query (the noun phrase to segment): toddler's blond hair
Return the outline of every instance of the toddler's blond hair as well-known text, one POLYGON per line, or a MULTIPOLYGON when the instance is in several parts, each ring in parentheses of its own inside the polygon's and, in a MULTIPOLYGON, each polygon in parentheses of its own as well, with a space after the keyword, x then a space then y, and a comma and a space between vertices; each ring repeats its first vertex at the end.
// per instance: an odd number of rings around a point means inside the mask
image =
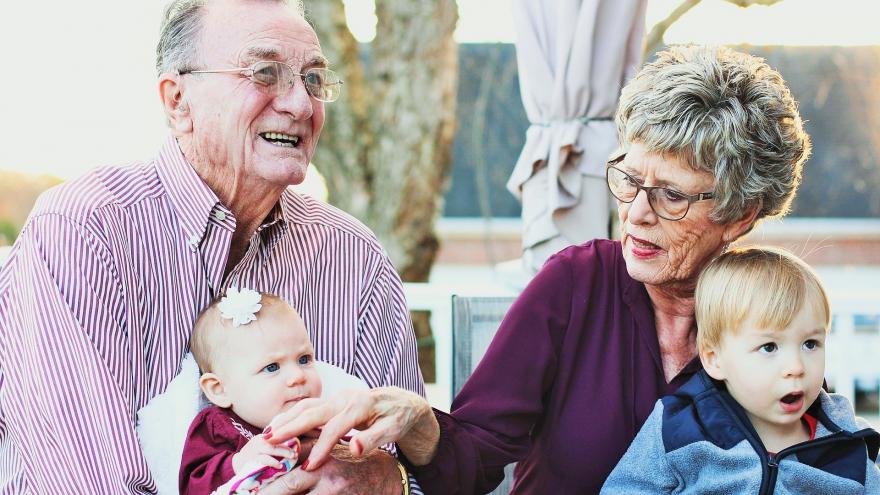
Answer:
POLYGON ((700 351, 718 347, 725 332, 737 332, 751 316, 758 328, 780 330, 788 326, 804 304, 811 304, 828 331, 832 315, 826 291, 816 273, 801 259, 789 252, 778 248, 754 246, 731 249, 711 262, 700 275, 695 293, 696 319, 698 328, 697 345, 700 351))

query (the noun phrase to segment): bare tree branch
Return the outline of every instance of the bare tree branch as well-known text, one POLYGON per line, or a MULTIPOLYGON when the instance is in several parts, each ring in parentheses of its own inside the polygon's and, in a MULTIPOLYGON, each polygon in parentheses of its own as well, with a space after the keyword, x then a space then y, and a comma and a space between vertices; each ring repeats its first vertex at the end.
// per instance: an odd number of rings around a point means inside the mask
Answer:
POLYGON ((728 2, 738 6, 744 8, 755 5, 771 6, 783 0, 725 0, 728 2))
POLYGON ((654 25, 646 38, 645 48, 643 54, 643 60, 647 61, 650 56, 662 46, 664 35, 668 28, 690 10, 701 2, 701 0, 685 0, 680 4, 664 19, 654 25))
MULTIPOLYGON (((662 46, 664 36, 666 31, 685 14, 702 1, 700 0, 684 0, 664 19, 653 26, 646 38, 645 48, 643 54, 643 60, 648 60, 649 57, 662 46)), ((741 8, 746 8, 755 5, 771 6, 783 0, 724 0, 741 8)))

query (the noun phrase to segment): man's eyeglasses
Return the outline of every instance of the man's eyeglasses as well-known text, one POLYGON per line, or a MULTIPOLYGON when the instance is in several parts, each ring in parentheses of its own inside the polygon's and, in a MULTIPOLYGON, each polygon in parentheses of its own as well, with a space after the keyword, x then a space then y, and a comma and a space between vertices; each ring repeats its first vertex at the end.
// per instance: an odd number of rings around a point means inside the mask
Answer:
POLYGON ((309 95, 320 101, 327 102, 332 102, 339 98, 343 82, 334 71, 324 68, 309 68, 303 73, 297 73, 292 66, 282 62, 274 61, 261 61, 254 63, 251 67, 243 68, 200 70, 188 70, 178 71, 179 75, 206 73, 237 73, 250 79, 265 93, 274 97, 286 95, 294 85, 296 77, 300 77, 309 95))
POLYGON ((625 154, 607 163, 606 178, 608 187, 613 196, 620 201, 626 203, 632 203, 640 191, 645 190, 650 207, 658 216, 667 220, 675 221, 680 220, 687 215, 691 203, 715 198, 713 192, 707 192, 690 195, 665 187, 642 186, 637 179, 615 166, 624 158, 625 154))

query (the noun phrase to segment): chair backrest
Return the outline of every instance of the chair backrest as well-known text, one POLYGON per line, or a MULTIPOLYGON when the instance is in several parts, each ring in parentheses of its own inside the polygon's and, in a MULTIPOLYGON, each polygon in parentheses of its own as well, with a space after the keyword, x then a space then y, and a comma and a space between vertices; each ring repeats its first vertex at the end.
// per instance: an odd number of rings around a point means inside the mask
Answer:
MULTIPOLYGON (((452 382, 453 394, 457 395, 465 382, 484 355, 496 332, 503 318, 515 299, 514 297, 468 297, 452 296, 452 307, 453 377, 452 382)), ((493 491, 491 495, 504 495, 509 493, 512 486, 514 463, 505 467, 505 477, 499 486, 493 491)))

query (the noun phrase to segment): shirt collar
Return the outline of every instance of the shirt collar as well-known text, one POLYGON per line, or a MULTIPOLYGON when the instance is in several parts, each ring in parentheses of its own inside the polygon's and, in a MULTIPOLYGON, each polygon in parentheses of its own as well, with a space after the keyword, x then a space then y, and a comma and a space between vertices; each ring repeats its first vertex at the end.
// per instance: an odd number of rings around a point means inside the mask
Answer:
MULTIPOLYGON (((157 158, 157 168, 160 179, 169 196, 171 204, 178 216, 188 243, 193 247, 199 244, 206 231, 208 222, 213 214, 216 221, 234 230, 235 226, 233 214, 219 199, 212 189, 205 183, 182 153, 176 138, 169 136, 163 145, 157 158)), ((294 218, 292 201, 279 200, 256 232, 277 224, 281 229, 294 218)), ((282 198, 286 197, 297 199, 296 194, 288 189, 283 193, 282 198)))
POLYGON ((256 232, 259 233, 266 229, 275 226, 282 229, 286 227, 287 216, 286 216, 282 201, 279 201, 272 209, 264 220, 262 224, 257 228, 256 232))
POLYGON ((300 211, 299 215, 303 215, 302 211, 307 209, 303 199, 291 188, 287 188, 282 194, 278 204, 273 210, 273 214, 270 214, 269 218, 280 220, 285 224, 293 224, 296 217, 297 219, 297 210, 300 211))
POLYGON ((226 214, 231 214, 220 202, 213 190, 204 182, 183 154, 174 136, 169 136, 161 148, 156 161, 158 176, 168 194, 170 202, 182 227, 188 243, 196 246, 201 240, 205 232, 211 213, 219 207, 226 214))

